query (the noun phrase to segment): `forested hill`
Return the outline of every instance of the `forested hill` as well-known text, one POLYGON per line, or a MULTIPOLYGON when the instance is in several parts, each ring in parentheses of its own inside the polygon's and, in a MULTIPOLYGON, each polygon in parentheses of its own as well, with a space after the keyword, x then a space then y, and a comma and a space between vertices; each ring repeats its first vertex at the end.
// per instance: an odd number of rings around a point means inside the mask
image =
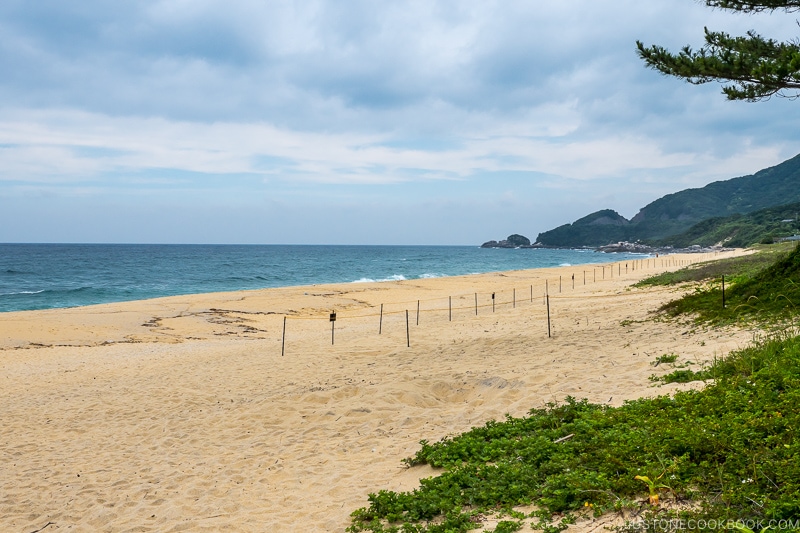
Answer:
POLYGON ((726 217, 716 217, 699 222, 683 233, 652 242, 657 246, 671 246, 677 248, 685 248, 695 245, 705 247, 720 244, 731 247, 746 247, 759 243, 766 244, 771 243, 780 238, 794 235, 800 233, 800 202, 768 208, 746 214, 736 214, 726 217))
POLYGON ((629 221, 611 209, 598 211, 576 221, 539 234, 536 240, 541 245, 563 247, 600 246, 619 241, 638 241, 651 242, 683 233, 699 222, 716 217, 725 217, 735 214, 743 214, 800 201, 800 154, 778 165, 760 171, 755 174, 712 183, 702 188, 685 190, 667 195, 645 206, 629 221))

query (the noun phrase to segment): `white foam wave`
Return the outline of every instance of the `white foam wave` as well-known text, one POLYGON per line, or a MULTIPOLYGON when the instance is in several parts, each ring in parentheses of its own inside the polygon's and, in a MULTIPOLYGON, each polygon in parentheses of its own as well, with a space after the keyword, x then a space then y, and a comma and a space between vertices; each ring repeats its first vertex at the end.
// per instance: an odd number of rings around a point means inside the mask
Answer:
POLYGON ((445 274, 433 273, 425 273, 419 276, 422 279, 427 279, 445 277, 445 274))
POLYGON ((364 283, 383 282, 398 281, 402 281, 407 279, 404 275, 392 275, 387 278, 379 279, 365 278, 361 278, 352 282, 353 283, 364 283))
POLYGON ((44 292, 44 290, 39 290, 37 291, 21 291, 8 293, 4 293, 0 294, 2 296, 22 295, 23 294, 38 294, 44 292))
POLYGON ((566 267, 573 266, 572 264, 568 263, 562 263, 558 266, 562 267, 566 267))

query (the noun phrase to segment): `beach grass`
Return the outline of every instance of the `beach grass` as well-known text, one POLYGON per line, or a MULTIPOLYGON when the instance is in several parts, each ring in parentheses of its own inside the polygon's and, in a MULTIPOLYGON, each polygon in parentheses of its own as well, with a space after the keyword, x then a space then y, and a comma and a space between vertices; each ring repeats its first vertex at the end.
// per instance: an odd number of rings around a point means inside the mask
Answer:
POLYGON ((769 328, 783 328, 795 318, 800 304, 800 247, 794 247, 790 252, 782 254, 756 254, 755 257, 772 257, 772 264, 765 267, 755 261, 737 264, 739 268, 734 275, 725 277, 725 290, 723 294, 723 285, 721 276, 696 286, 694 291, 664 305, 661 309, 673 317, 682 315, 691 317, 697 322, 717 324, 724 324, 753 322, 769 328))
POLYGON ((703 282, 711 280, 720 280, 723 275, 729 280, 751 278, 772 265, 780 258, 790 253, 795 247, 795 243, 783 243, 772 245, 759 245, 752 248, 756 253, 694 264, 676 271, 665 272, 645 279, 634 285, 638 287, 659 286, 666 286, 692 282, 703 282))

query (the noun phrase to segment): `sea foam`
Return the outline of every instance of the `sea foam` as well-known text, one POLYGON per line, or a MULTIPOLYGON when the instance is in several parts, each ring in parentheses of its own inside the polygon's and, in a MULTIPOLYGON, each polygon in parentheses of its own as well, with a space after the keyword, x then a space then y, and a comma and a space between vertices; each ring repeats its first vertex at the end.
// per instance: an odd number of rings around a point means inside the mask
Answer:
POLYGON ((43 290, 39 290, 37 291, 21 291, 5 293, 0 293, 0 296, 27 295, 38 294, 46 291, 43 290))
POLYGON ((366 283, 383 282, 398 281, 402 281, 408 279, 402 275, 393 275, 386 278, 380 279, 376 279, 368 278, 364 277, 354 281, 351 283, 366 283))

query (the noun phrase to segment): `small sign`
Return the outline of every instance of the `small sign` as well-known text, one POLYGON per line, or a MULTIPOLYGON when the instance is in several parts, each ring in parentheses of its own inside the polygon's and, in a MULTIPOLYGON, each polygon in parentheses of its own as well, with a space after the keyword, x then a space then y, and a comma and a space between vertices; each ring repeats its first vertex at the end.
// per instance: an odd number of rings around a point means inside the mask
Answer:
POLYGON ((495 297, 495 293, 492 293, 492 298, 494 301, 495 297))
POLYGON ((336 313, 335 311, 330 313, 330 322, 335 322, 336 320, 336 313))

